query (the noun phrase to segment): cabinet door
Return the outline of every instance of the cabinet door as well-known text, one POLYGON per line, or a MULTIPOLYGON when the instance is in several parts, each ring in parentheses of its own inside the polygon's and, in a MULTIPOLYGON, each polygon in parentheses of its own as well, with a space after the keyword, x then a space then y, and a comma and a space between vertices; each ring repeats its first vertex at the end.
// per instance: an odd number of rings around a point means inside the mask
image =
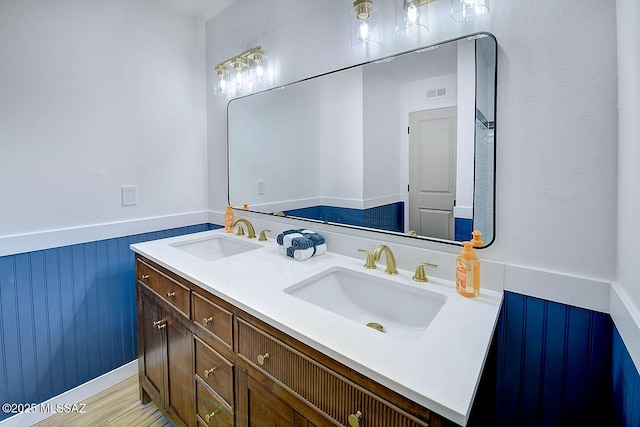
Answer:
POLYGON ((246 372, 239 370, 238 375, 238 395, 239 393, 237 416, 236 422, 238 427, 264 427, 269 426, 286 427, 290 426, 295 427, 316 427, 310 422, 285 402, 275 396, 272 392, 250 376, 246 372))
POLYGON ((193 359, 193 339, 191 331, 174 318, 169 317, 166 329, 167 333, 167 366, 168 372, 167 403, 166 405, 168 410, 178 416, 186 425, 191 426, 195 424, 195 391, 193 359))
POLYGON ((140 373, 144 378, 147 386, 147 391, 153 399, 164 404, 165 400, 165 374, 166 358, 165 347, 166 335, 164 327, 166 321, 163 317, 162 309, 151 299, 141 294, 140 293, 139 327, 141 330, 141 341, 138 345, 142 348, 139 352, 140 373))

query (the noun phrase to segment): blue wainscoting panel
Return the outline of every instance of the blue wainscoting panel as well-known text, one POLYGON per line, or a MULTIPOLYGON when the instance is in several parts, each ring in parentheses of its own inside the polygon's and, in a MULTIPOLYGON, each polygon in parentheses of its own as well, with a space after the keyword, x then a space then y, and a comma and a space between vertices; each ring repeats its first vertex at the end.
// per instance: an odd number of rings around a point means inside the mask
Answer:
POLYGON ((505 291, 505 296, 496 336, 496 412, 494 425, 507 426, 547 426, 588 424, 605 425, 610 421, 611 411, 610 373, 611 357, 612 321, 608 315, 505 291))
POLYGON ((288 216, 294 216, 322 221, 372 228, 389 231, 400 232, 404 232, 404 202, 396 202, 390 204, 364 209, 346 208, 331 206, 321 205, 289 210, 283 212, 288 216))
POLYGON ((612 347, 612 376, 611 385, 613 392, 613 417, 616 425, 628 427, 635 427, 640 426, 640 375, 633 362, 617 329, 614 328, 612 347))
MULTIPOLYGON (((0 257, 0 403, 39 403, 134 360, 137 356, 137 348, 134 256, 128 245, 139 242, 220 228, 210 224, 197 225, 0 257)), ((0 420, 12 415, 1 413, 0 420)))
POLYGON ((459 242, 472 240, 473 223, 473 219, 464 218, 460 218, 456 217, 454 220, 454 239, 459 242))

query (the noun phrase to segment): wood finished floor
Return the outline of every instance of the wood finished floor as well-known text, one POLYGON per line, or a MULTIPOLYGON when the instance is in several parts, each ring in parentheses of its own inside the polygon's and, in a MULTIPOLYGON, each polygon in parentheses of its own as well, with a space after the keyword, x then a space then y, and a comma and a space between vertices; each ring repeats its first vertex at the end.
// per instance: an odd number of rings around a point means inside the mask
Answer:
POLYGON ((138 383, 138 376, 135 375, 82 402, 87 405, 84 408, 85 413, 60 413, 34 425, 36 427, 50 427, 54 426, 77 427, 97 426, 102 427, 154 427, 173 426, 152 401, 143 405, 139 400, 138 383))

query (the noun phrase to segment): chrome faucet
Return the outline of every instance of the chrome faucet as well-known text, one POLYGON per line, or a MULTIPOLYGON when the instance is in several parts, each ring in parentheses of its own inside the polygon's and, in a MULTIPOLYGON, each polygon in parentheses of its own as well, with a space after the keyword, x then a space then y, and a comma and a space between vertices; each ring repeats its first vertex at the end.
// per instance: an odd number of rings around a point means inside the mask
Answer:
POLYGON ((373 261, 379 261, 381 256, 382 252, 384 252, 386 256, 386 266, 385 273, 391 275, 398 275, 398 270, 397 270, 395 258, 391 250, 387 245, 381 244, 374 251, 372 255, 373 261))
POLYGON ((249 221, 249 220, 242 218, 238 218, 232 222, 231 227, 234 228, 238 223, 242 223, 246 224, 248 232, 248 238, 256 238, 255 230, 253 226, 249 221))

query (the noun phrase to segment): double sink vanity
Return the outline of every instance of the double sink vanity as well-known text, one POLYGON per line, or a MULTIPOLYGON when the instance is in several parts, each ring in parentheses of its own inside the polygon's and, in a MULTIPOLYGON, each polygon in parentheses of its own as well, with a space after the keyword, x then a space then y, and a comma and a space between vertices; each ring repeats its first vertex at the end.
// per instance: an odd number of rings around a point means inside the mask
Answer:
POLYGON ((226 233, 221 229, 132 245, 136 258, 140 397, 145 402, 151 399, 179 425, 197 426, 314 426, 334 425, 367 426, 432 426, 467 423, 499 313, 503 292, 482 287, 480 297, 469 299, 456 293, 452 270, 440 275, 456 256, 439 253, 447 258, 445 265, 428 272, 428 282, 413 281, 414 271, 400 268, 397 275, 385 274, 384 265, 372 270, 364 268, 365 256, 355 250, 351 256, 332 252, 332 239, 327 237, 329 252, 300 262, 281 254, 273 236, 266 241, 226 233))

